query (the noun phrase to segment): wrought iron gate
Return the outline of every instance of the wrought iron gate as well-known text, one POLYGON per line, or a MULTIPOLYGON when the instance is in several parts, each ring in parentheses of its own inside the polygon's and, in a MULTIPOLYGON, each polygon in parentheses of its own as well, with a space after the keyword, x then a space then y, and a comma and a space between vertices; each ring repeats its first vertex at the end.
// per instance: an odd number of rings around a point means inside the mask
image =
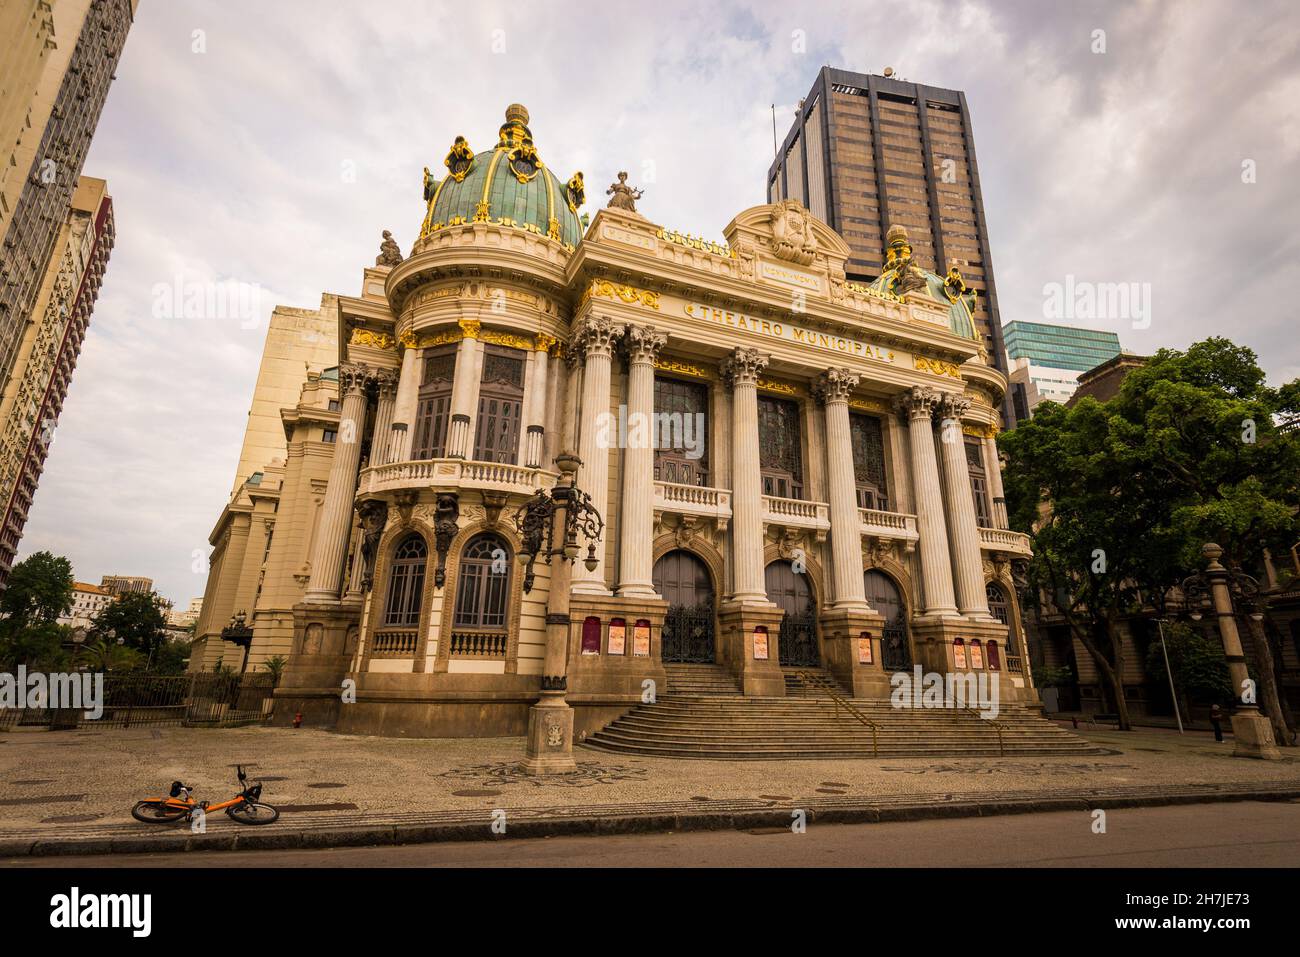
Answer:
POLYGON ((668 610, 661 633, 662 661, 667 662, 692 663, 714 663, 714 609, 712 603, 703 603, 692 606, 673 605, 668 610))
POLYGON ((814 667, 820 665, 816 633, 816 622, 814 613, 794 614, 787 610, 780 627, 779 638, 779 661, 782 666, 791 667, 814 667))
POLYGON ((881 648, 882 664, 885 671, 906 671, 912 668, 912 662, 906 628, 896 624, 887 624, 882 630, 881 648))

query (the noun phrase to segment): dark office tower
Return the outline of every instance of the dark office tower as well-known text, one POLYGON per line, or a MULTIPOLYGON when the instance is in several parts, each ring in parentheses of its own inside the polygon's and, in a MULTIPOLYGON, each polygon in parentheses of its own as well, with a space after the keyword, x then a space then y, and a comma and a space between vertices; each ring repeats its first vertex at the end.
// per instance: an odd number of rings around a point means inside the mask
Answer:
POLYGON ((3 170, 4 191, 0 205, 3 239, 0 248, 0 389, 8 389, 27 325, 34 320, 34 311, 60 232, 66 223, 88 150, 139 0, 12 0, 5 4, 0 22, 16 30, 0 39, 0 79, 4 84, 5 107, 0 113, 0 135, 17 138, 16 142, 0 142, 0 155, 20 166, 3 170))
MULTIPOLYGON (((951 264, 960 270, 968 286, 979 291, 974 319, 990 363, 1006 373, 1007 369, 969 112, 964 93, 920 85, 885 76, 858 74, 823 66, 770 168, 767 187, 768 202, 796 198, 843 236, 853 252, 847 264, 849 278, 867 282, 879 277, 887 230, 892 223, 906 226, 918 264, 943 276, 951 264)), ((1007 426, 1013 423, 1009 407, 1003 409, 1007 426)))

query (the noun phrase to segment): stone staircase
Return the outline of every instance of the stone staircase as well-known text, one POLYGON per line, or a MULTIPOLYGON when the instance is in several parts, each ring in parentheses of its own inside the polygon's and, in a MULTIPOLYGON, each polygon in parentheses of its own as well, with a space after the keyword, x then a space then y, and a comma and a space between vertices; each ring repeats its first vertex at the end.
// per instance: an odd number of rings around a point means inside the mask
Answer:
POLYGON ((667 677, 666 695, 731 695, 738 696, 742 693, 733 675, 718 665, 710 664, 690 664, 666 663, 664 667, 667 677))
POLYGON ((584 746, 601 751, 649 756, 731 760, 772 760, 881 757, 1074 756, 1109 753, 1022 706, 1003 705, 995 723, 968 711, 892 708, 887 700, 845 698, 830 674, 814 675, 810 687, 787 671, 788 698, 743 697, 729 674, 714 665, 668 665, 668 690, 655 704, 642 704, 587 738, 584 746))

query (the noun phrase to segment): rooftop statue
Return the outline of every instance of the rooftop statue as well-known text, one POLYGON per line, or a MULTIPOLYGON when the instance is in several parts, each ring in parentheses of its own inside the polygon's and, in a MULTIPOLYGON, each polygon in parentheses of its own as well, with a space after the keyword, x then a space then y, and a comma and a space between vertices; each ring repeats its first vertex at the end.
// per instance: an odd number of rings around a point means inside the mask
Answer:
POLYGON ((619 180, 607 189, 607 194, 611 194, 611 198, 607 205, 610 208, 622 209, 629 212, 636 213, 635 201, 643 197, 643 190, 638 189, 628 186, 626 182, 628 175, 627 171, 621 171, 617 174, 619 180))
POLYGON ((566 185, 566 196, 569 208, 572 212, 576 213, 578 208, 585 203, 585 186, 582 172, 578 170, 566 185))
POLYGON ((436 192, 437 182, 431 173, 429 167, 425 166, 423 172, 423 196, 426 203, 430 202, 433 198, 436 192))
POLYGON ((870 284, 870 288, 902 297, 911 292, 923 293, 940 302, 949 301, 949 327, 955 334, 978 341, 973 316, 977 291, 967 288, 958 270, 952 266, 945 279, 926 270, 915 261, 906 229, 898 224, 889 227, 886 236, 885 262, 880 277, 870 284))
POLYGON ((404 261, 399 246, 393 239, 390 230, 384 230, 382 234, 383 239, 381 243, 380 252, 375 261, 376 266, 395 266, 404 261))

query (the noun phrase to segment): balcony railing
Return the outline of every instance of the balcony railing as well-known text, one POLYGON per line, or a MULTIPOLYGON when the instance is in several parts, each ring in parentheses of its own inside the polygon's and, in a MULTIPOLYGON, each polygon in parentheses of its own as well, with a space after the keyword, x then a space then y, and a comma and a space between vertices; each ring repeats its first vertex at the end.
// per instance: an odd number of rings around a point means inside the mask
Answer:
POLYGON ((763 522, 767 524, 794 527, 814 529, 818 541, 824 540, 830 528, 829 513, 829 505, 825 503, 763 495, 763 522))
POLYGON ((1014 674, 1023 674, 1023 665, 1021 657, 1013 655, 1008 655, 1006 660, 1008 672, 1014 674))
POLYGON ((415 654, 418 638, 417 629, 382 629, 375 633, 373 646, 371 652, 372 657, 410 657, 415 654))
POLYGON ((890 512, 872 509, 859 508, 862 534, 877 538, 896 539, 914 542, 919 538, 916 516, 911 514, 890 512))
POLYGON ((454 631, 450 634, 449 656, 455 658, 502 659, 506 657, 508 638, 506 633, 496 632, 454 631))
POLYGON ((1026 534, 1006 529, 980 527, 979 532, 981 549, 988 551, 1004 552, 1028 558, 1032 555, 1029 538, 1026 534))
POLYGON ((654 509, 656 520, 664 512, 702 517, 716 521, 719 530, 725 530, 732 515, 730 490, 684 484, 656 481, 654 485, 654 509))
POLYGON ((525 496, 531 495, 540 488, 550 488, 558 477, 553 472, 510 464, 451 459, 433 459, 401 462, 362 469, 358 484, 358 496, 397 490, 427 488, 453 490, 464 488, 473 488, 514 493, 525 496))

